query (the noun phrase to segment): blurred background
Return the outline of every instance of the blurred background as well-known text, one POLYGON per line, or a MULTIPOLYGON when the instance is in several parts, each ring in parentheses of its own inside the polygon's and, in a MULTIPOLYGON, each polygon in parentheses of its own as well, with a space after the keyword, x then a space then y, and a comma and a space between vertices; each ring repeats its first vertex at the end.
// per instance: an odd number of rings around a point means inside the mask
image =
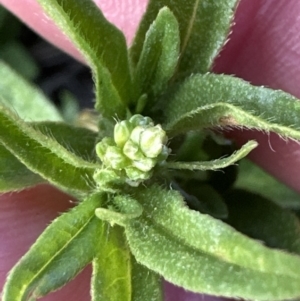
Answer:
POLYGON ((0 5, 0 59, 5 61, 9 65, 25 78, 39 86, 46 95, 58 106, 63 110, 68 107, 68 111, 73 105, 73 110, 77 110, 78 103, 81 108, 86 107, 93 107, 93 85, 90 71, 88 68, 53 46, 38 36, 0 5))

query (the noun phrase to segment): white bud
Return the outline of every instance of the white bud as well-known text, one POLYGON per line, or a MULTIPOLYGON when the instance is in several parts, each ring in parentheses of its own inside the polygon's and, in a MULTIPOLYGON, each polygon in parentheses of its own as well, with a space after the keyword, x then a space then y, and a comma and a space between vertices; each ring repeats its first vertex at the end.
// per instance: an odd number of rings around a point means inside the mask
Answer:
POLYGON ((153 121, 150 117, 146 117, 139 114, 135 114, 137 115, 133 115, 129 120, 131 124, 132 123, 134 127, 139 126, 145 126, 149 125, 153 126, 154 125, 153 121))
POLYGON ((160 125, 156 125, 155 127, 152 127, 145 129, 141 135, 140 142, 140 147, 142 151, 145 155, 146 156, 150 158, 156 158, 162 151, 163 147, 167 140, 166 134, 164 130, 162 129, 160 125))
POLYGON ((111 167, 114 169, 120 170, 128 165, 128 163, 130 164, 129 160, 126 158, 122 152, 122 150, 116 146, 110 146, 108 147, 103 159, 103 162, 106 166, 111 167))
POLYGON ((105 136, 98 144, 97 142, 96 148, 96 152, 101 161, 103 162, 104 157, 106 153, 108 147, 114 145, 114 142, 112 138, 106 137, 105 136))
POLYGON ((124 155, 128 157, 129 159, 134 160, 138 158, 139 154, 139 149, 138 145, 133 142, 134 141, 128 140, 125 144, 123 148, 123 151, 124 155))
POLYGON ((134 143, 138 145, 140 144, 140 140, 141 136, 145 129, 144 127, 140 126, 136 126, 132 131, 130 136, 130 140, 134 142, 134 143))
POLYGON ((129 138, 132 130, 133 130, 134 127, 127 119, 116 124, 114 128, 114 140, 116 144, 120 147, 123 147, 126 142, 129 138))
POLYGON ((155 166, 156 162, 156 160, 150 158, 146 158, 145 156, 145 158, 138 160, 133 160, 132 162, 133 166, 134 166, 140 170, 144 172, 148 172, 149 171, 155 166))

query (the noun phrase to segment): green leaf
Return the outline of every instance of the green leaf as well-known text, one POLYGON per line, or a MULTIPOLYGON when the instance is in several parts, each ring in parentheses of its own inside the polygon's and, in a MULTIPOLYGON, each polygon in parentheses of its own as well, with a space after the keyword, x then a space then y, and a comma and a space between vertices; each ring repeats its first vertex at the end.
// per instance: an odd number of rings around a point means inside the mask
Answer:
POLYGON ((221 195, 212 187, 210 185, 201 183, 202 182, 194 180, 186 182, 185 189, 184 191, 176 182, 172 181, 172 187, 180 192, 189 208, 202 213, 208 214, 216 218, 221 219, 228 217, 228 212, 227 207, 221 195))
POLYGON ((300 139, 300 102, 294 97, 289 94, 279 90, 273 90, 262 87, 253 86, 246 82, 240 79, 225 75, 206 74, 204 75, 195 75, 187 79, 178 89, 168 102, 168 107, 163 109, 167 112, 165 129, 166 127, 169 136, 177 134, 185 131, 207 127, 217 126, 242 127, 254 128, 268 132, 273 131, 285 137, 300 139))
POLYGON ((128 247, 124 233, 124 230, 118 226, 111 227, 106 222, 106 240, 101 247, 99 254, 93 261, 93 268, 92 287, 91 292, 93 301, 116 301, 143 301, 147 300, 158 301, 162 301, 162 286, 160 277, 148 269, 138 264, 132 256, 128 247))
POLYGON ((195 162, 167 162, 162 166, 164 166, 171 169, 178 169, 199 170, 203 171, 208 170, 216 170, 224 168, 233 164, 244 157, 248 155, 258 144, 255 140, 250 140, 244 145, 243 145, 241 149, 235 152, 231 155, 229 157, 217 159, 216 160, 195 162))
POLYGON ((163 301, 162 278, 157 274, 140 264, 136 262, 135 258, 132 255, 132 301, 163 301))
POLYGON ((0 145, 0 193, 22 190, 22 189, 45 182, 40 176, 32 172, 4 147, 4 146, 0 145))
POLYGON ((28 169, 38 174, 43 178, 54 184, 62 189, 77 194, 85 194, 94 190, 95 184, 93 178, 94 171, 99 165, 84 160, 70 152, 54 140, 43 134, 24 122, 4 107, 0 107, 0 141, 21 163, 25 164, 28 169))
POLYGON ((134 99, 133 94, 133 88, 126 43, 124 35, 113 25, 106 20, 102 13, 94 3, 90 0, 37 0, 46 12, 72 41, 82 54, 93 71, 96 88, 96 108, 104 115, 108 117, 116 116, 121 119, 125 117, 126 108, 134 99))
POLYGON ((180 40, 177 20, 169 9, 166 7, 159 11, 157 18, 151 25, 147 32, 141 55, 137 65, 135 77, 139 87, 140 87, 140 93, 155 95, 159 94, 165 88, 168 81, 174 73, 179 55, 179 48, 180 40))
POLYGON ((179 24, 181 42, 180 53, 180 63, 178 67, 178 72, 184 76, 187 76, 193 73, 205 73, 211 69, 213 61, 220 51, 227 38, 238 1, 236 0, 187 0, 183 1, 165 0, 151 0, 138 30, 135 40, 131 49, 131 53, 134 63, 138 61, 142 51, 142 47, 148 28, 155 18, 158 12, 162 7, 167 6, 174 14, 179 24))
POLYGON ((92 295, 93 301, 111 300, 126 301, 162 300, 161 284, 158 275, 138 264, 131 255, 126 239, 123 228, 114 225, 115 223, 125 225, 127 220, 136 218, 141 215, 141 206, 135 200, 128 196, 122 195, 115 198, 113 202, 115 207, 121 210, 119 213, 110 208, 111 210, 103 208, 97 208, 95 212, 97 217, 110 223, 105 223, 105 241, 100 247, 98 256, 94 259, 93 264, 92 295))
POLYGON ((124 232, 122 228, 118 226, 111 227, 108 223, 105 223, 105 236, 104 241, 100 248, 96 257, 93 261, 93 272, 91 293, 93 301, 103 301, 101 300, 110 301, 131 301, 132 288, 131 285, 131 257, 124 234, 124 232))
POLYGON ((300 255, 300 221, 296 216, 287 210, 282 208, 276 204, 261 196, 250 192, 238 189, 239 190, 233 190, 226 194, 225 198, 229 211, 229 217, 226 221, 235 228, 240 231, 253 238, 263 241, 270 247, 283 249, 300 255))
MULTIPOLYGON (((70 152, 86 161, 93 162, 95 161, 94 154, 95 142, 98 134, 90 131, 86 129, 73 127, 63 123, 47 122, 31 123, 35 130, 56 141, 70 152)), ((0 192, 5 192, 19 190, 45 182, 38 174, 32 172, 1 144, 0 146, 0 192)))
POLYGON ((73 209, 57 218, 42 234, 28 252, 13 269, 10 273, 2 295, 3 301, 18 301, 33 300, 46 295, 50 292, 58 289, 67 283, 79 273, 93 258, 96 252, 99 248, 98 244, 102 243, 98 238, 103 236, 103 223, 93 214, 96 208, 103 205, 106 200, 105 194, 95 194, 90 197, 73 209))
POLYGON ((125 228, 125 233, 131 250, 137 261, 160 274, 168 281, 192 291, 228 297, 236 297, 257 300, 278 300, 295 298, 300 296, 300 274, 299 270, 300 262, 300 257, 279 251, 270 249, 255 241, 239 233, 224 223, 209 216, 187 209, 179 193, 175 191, 167 191, 157 186, 138 189, 133 195, 135 199, 139 200, 144 208, 144 212, 141 217, 130 221, 125 228))
POLYGON ((70 152, 86 161, 92 162, 96 162, 95 146, 97 141, 97 133, 92 131, 85 128, 77 127, 69 125, 64 123, 50 122, 40 122, 38 123, 31 123, 32 127, 39 132, 46 136, 53 139, 70 152))
POLYGON ((42 121, 46 120, 53 121, 62 121, 62 117, 58 111, 54 106, 42 93, 42 92, 28 82, 20 76, 12 69, 6 64, 2 61, 0 61, 0 105, 3 105, 9 108, 13 111, 17 113, 21 118, 27 121, 42 121))
POLYGON ((22 76, 28 80, 34 80, 38 75, 39 71, 39 67, 37 63, 31 55, 27 48, 20 42, 14 40, 4 44, 0 49, 0 54, 1 60, 5 61, 8 65, 12 67, 18 74, 22 76))
POLYGON ((239 162, 239 175, 235 183, 235 187, 238 188, 249 190, 252 192, 257 193, 271 200, 284 207, 295 208, 300 208, 300 194, 294 191, 283 183, 279 181, 249 160, 245 159, 239 162))
POLYGON ((143 209, 138 202, 134 199, 130 197, 125 195, 124 195, 114 197, 114 204, 117 209, 113 208, 105 209, 107 208, 97 208, 95 211, 96 216, 101 219, 108 222, 113 226, 115 224, 125 226, 129 220, 134 219, 138 217, 142 214, 143 209))

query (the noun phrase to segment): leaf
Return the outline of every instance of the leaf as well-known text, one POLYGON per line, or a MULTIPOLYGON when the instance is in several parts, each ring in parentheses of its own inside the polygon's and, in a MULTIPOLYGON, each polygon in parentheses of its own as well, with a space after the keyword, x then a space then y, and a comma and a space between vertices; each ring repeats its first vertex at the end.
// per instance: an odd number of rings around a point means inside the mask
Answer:
POLYGON ((92 287, 91 292, 93 301, 116 301, 143 301, 147 300, 156 301, 162 301, 162 284, 159 276, 136 262, 129 251, 125 237, 122 229, 119 226, 111 227, 107 224, 107 239, 101 250, 101 253, 93 260, 93 270, 92 287))
POLYGON ((20 76, 7 65, 2 61, 0 61, 0 105, 3 105, 9 108, 13 111, 17 113, 20 117, 26 121, 42 121, 46 120, 53 121, 62 121, 62 117, 58 111, 54 106, 42 93, 42 92, 28 82, 20 76))
POLYGON ((249 140, 245 145, 243 145, 241 149, 235 152, 231 155, 229 157, 217 159, 216 160, 195 162, 167 162, 162 166, 164 166, 171 169, 178 169, 199 170, 203 171, 208 170, 216 170, 224 168, 233 164, 244 157, 248 155, 250 151, 252 151, 259 144, 255 141, 253 140, 249 140))
POLYGON ((207 184, 204 184, 199 181, 193 180, 195 181, 188 181, 184 190, 179 186, 176 182, 172 181, 172 188, 178 190, 184 199, 185 203, 187 204, 189 208, 202 213, 208 214, 216 218, 221 219, 228 217, 228 212, 227 207, 222 197, 214 188, 207 184))
POLYGON ((158 12, 162 7, 167 6, 174 14, 179 24, 181 42, 180 51, 181 55, 178 70, 181 76, 187 76, 193 73, 205 73, 211 69, 213 61, 220 51, 224 44, 230 31, 230 27, 238 1, 236 0, 187 0, 183 1, 165 0, 151 0, 139 28, 131 50, 131 57, 136 64, 142 52, 142 46, 149 26, 155 18, 158 12))
POLYGON ((62 189, 77 194, 85 194, 90 192, 94 189, 95 185, 93 178, 94 170, 100 166, 84 160, 70 152, 57 142, 38 131, 15 116, 4 107, 0 107, 0 142, 22 163, 33 172, 38 174, 43 178, 54 184, 62 189))
POLYGON ((129 220, 134 219, 138 217, 142 214, 143 209, 138 202, 134 199, 128 196, 124 195, 114 197, 114 205, 118 208, 108 208, 110 209, 102 208, 97 208, 95 211, 96 216, 104 221, 109 222, 111 226, 114 226, 115 224, 125 226, 129 220))
POLYGON ((96 208, 96 216, 105 221, 109 221, 109 223, 105 223, 105 229, 106 237, 105 241, 100 247, 98 256, 93 260, 92 297, 92 301, 100 301, 104 300, 109 301, 139 301, 150 300, 157 301, 162 300, 161 284, 159 280, 159 276, 137 263, 131 255, 126 239, 123 228, 113 225, 119 222, 124 225, 126 220, 138 217, 141 213, 141 206, 134 200, 128 196, 122 195, 115 198, 113 202, 116 207, 122 208, 126 211, 118 213, 108 209, 102 208, 96 208), (123 213, 124 217, 120 217, 123 213))
POLYGON ((163 301, 162 278, 157 274, 140 264, 136 262, 135 258, 132 255, 132 301, 163 301))
POLYGON ((94 215, 94 211, 97 207, 102 206, 106 200, 105 194, 94 194, 70 211, 62 215, 52 222, 26 254, 13 269, 10 273, 2 295, 3 301, 18 301, 33 300, 46 295, 50 292, 58 289, 67 283, 72 279, 92 260, 95 255, 95 251, 99 249, 98 243, 102 243, 99 238, 103 236, 103 223, 94 215))
POLYGON ((15 191, 19 190, 45 182, 40 176, 34 173, 27 169, 25 165, 23 164, 10 153, 4 146, 0 145, 0 193, 15 191))
POLYGON ((141 55, 138 62, 135 76, 141 93, 156 95, 163 91, 168 81, 174 73, 179 55, 179 48, 180 40, 177 20, 172 13, 166 6, 160 10, 156 19, 151 25, 147 32, 141 55))
POLYGON ((96 257, 93 261, 93 268, 92 287, 91 292, 93 301, 103 301, 101 300, 110 301, 131 301, 132 288, 131 287, 131 259, 130 252, 128 248, 123 229, 118 226, 111 227, 108 223, 105 223, 105 230, 106 236, 105 240, 101 246, 96 257))
MULTIPOLYGON (((91 162, 95 162, 94 155, 94 151, 97 134, 86 129, 73 127, 63 123, 47 122, 31 123, 34 129, 57 142, 62 146, 75 155, 80 157, 84 160, 91 162)), ((32 172, 1 144, 0 146, 0 192, 6 192, 18 190, 45 182, 38 174, 32 172)))
MULTIPOLYGON (((14 40, 6 43, 0 48, 0 56, 2 61, 4 61, 18 73, 16 74, 23 76, 25 79, 33 81, 38 75, 39 73, 39 67, 37 63, 31 55, 27 48, 20 42, 14 40)), ((44 98, 46 96, 41 96, 44 98)), ((52 105, 53 109, 55 107, 52 105)), ((57 116, 59 114, 56 112, 57 116)), ((9 22, 8 25, 9 27, 9 22)))
POLYGON ((69 125, 64 123, 48 122, 41 122, 37 123, 31 123, 34 129, 46 136, 53 139, 70 152, 86 161, 92 162, 96 162, 95 146, 97 141, 97 133, 92 131, 85 128, 77 127, 69 125))
POLYGON ((235 184, 235 188, 245 189, 250 191, 254 193, 257 193, 275 202, 281 206, 291 208, 300 208, 300 195, 272 176, 256 165, 248 159, 245 159, 239 162, 239 175, 235 184))
POLYGON ((126 43, 123 33, 105 19, 102 13, 94 3, 90 0, 37 0, 46 12, 72 41, 82 54, 93 71, 96 88, 96 109, 104 115, 110 118, 116 116, 121 119, 125 117, 126 108, 134 98, 134 92, 132 82, 126 43))
POLYGON ((279 90, 273 90, 262 87, 253 86, 246 82, 240 79, 225 75, 206 74, 192 76, 186 80, 169 100, 168 105, 164 110, 167 114, 165 127, 169 136, 190 130, 215 126, 244 127, 253 128, 266 131, 273 131, 285 137, 296 139, 300 139, 300 102, 294 97, 289 94, 279 90))
POLYGON ((229 209, 229 219, 225 221, 227 222, 239 231, 240 231, 253 238, 263 241, 270 247, 283 249, 293 253, 300 254, 300 221, 294 214, 263 197, 257 194, 238 189, 231 191, 225 195, 226 203, 229 209))
POLYGON ((300 279, 299 267, 300 263, 300 257, 279 251, 270 249, 251 239, 237 232, 232 228, 224 223, 209 216, 187 209, 179 193, 175 191, 167 191, 155 185, 147 188, 140 188, 132 195, 135 199, 139 200, 144 209, 142 217, 130 220, 125 229, 126 236, 131 250, 137 261, 161 275, 168 281, 192 291, 227 297, 236 297, 257 300, 279 300, 300 297, 299 283, 300 279))

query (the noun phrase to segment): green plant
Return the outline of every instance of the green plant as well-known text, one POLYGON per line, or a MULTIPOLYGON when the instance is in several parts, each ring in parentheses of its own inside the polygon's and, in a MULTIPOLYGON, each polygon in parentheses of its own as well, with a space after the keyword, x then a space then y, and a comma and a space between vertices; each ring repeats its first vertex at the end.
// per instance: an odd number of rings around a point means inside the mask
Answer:
MULTIPOLYGON (((5 65, 0 64, 6 79, 1 81, 2 90, 0 116, 0 187, 3 192, 17 190, 46 181, 78 198, 78 206, 56 219, 46 230, 11 272, 3 292, 3 300, 34 300, 64 285, 89 263, 93 262, 92 300, 161 300, 160 274, 171 282, 193 291, 217 295, 258 300, 278 300, 300 297, 300 257, 299 220, 293 213, 254 193, 232 187, 236 176, 235 166, 227 167, 248 154, 258 144, 251 140, 235 153, 227 140, 207 129, 218 127, 244 127, 276 132, 281 136, 299 140, 299 120, 300 104, 289 94, 251 85, 241 79, 210 73, 212 63, 227 37, 237 0, 180 1, 154 0, 150 2, 131 49, 127 50, 123 34, 107 21, 91 1, 61 0, 38 0, 44 9, 81 50, 92 69, 95 81, 96 109, 99 113, 97 132, 64 124, 59 112, 44 99, 42 95, 23 81, 5 65), (214 171, 225 167, 226 177, 221 182, 214 171), (102 39, 95 40, 101 33, 102 39)), ((241 174, 237 183, 252 183, 241 174)))

